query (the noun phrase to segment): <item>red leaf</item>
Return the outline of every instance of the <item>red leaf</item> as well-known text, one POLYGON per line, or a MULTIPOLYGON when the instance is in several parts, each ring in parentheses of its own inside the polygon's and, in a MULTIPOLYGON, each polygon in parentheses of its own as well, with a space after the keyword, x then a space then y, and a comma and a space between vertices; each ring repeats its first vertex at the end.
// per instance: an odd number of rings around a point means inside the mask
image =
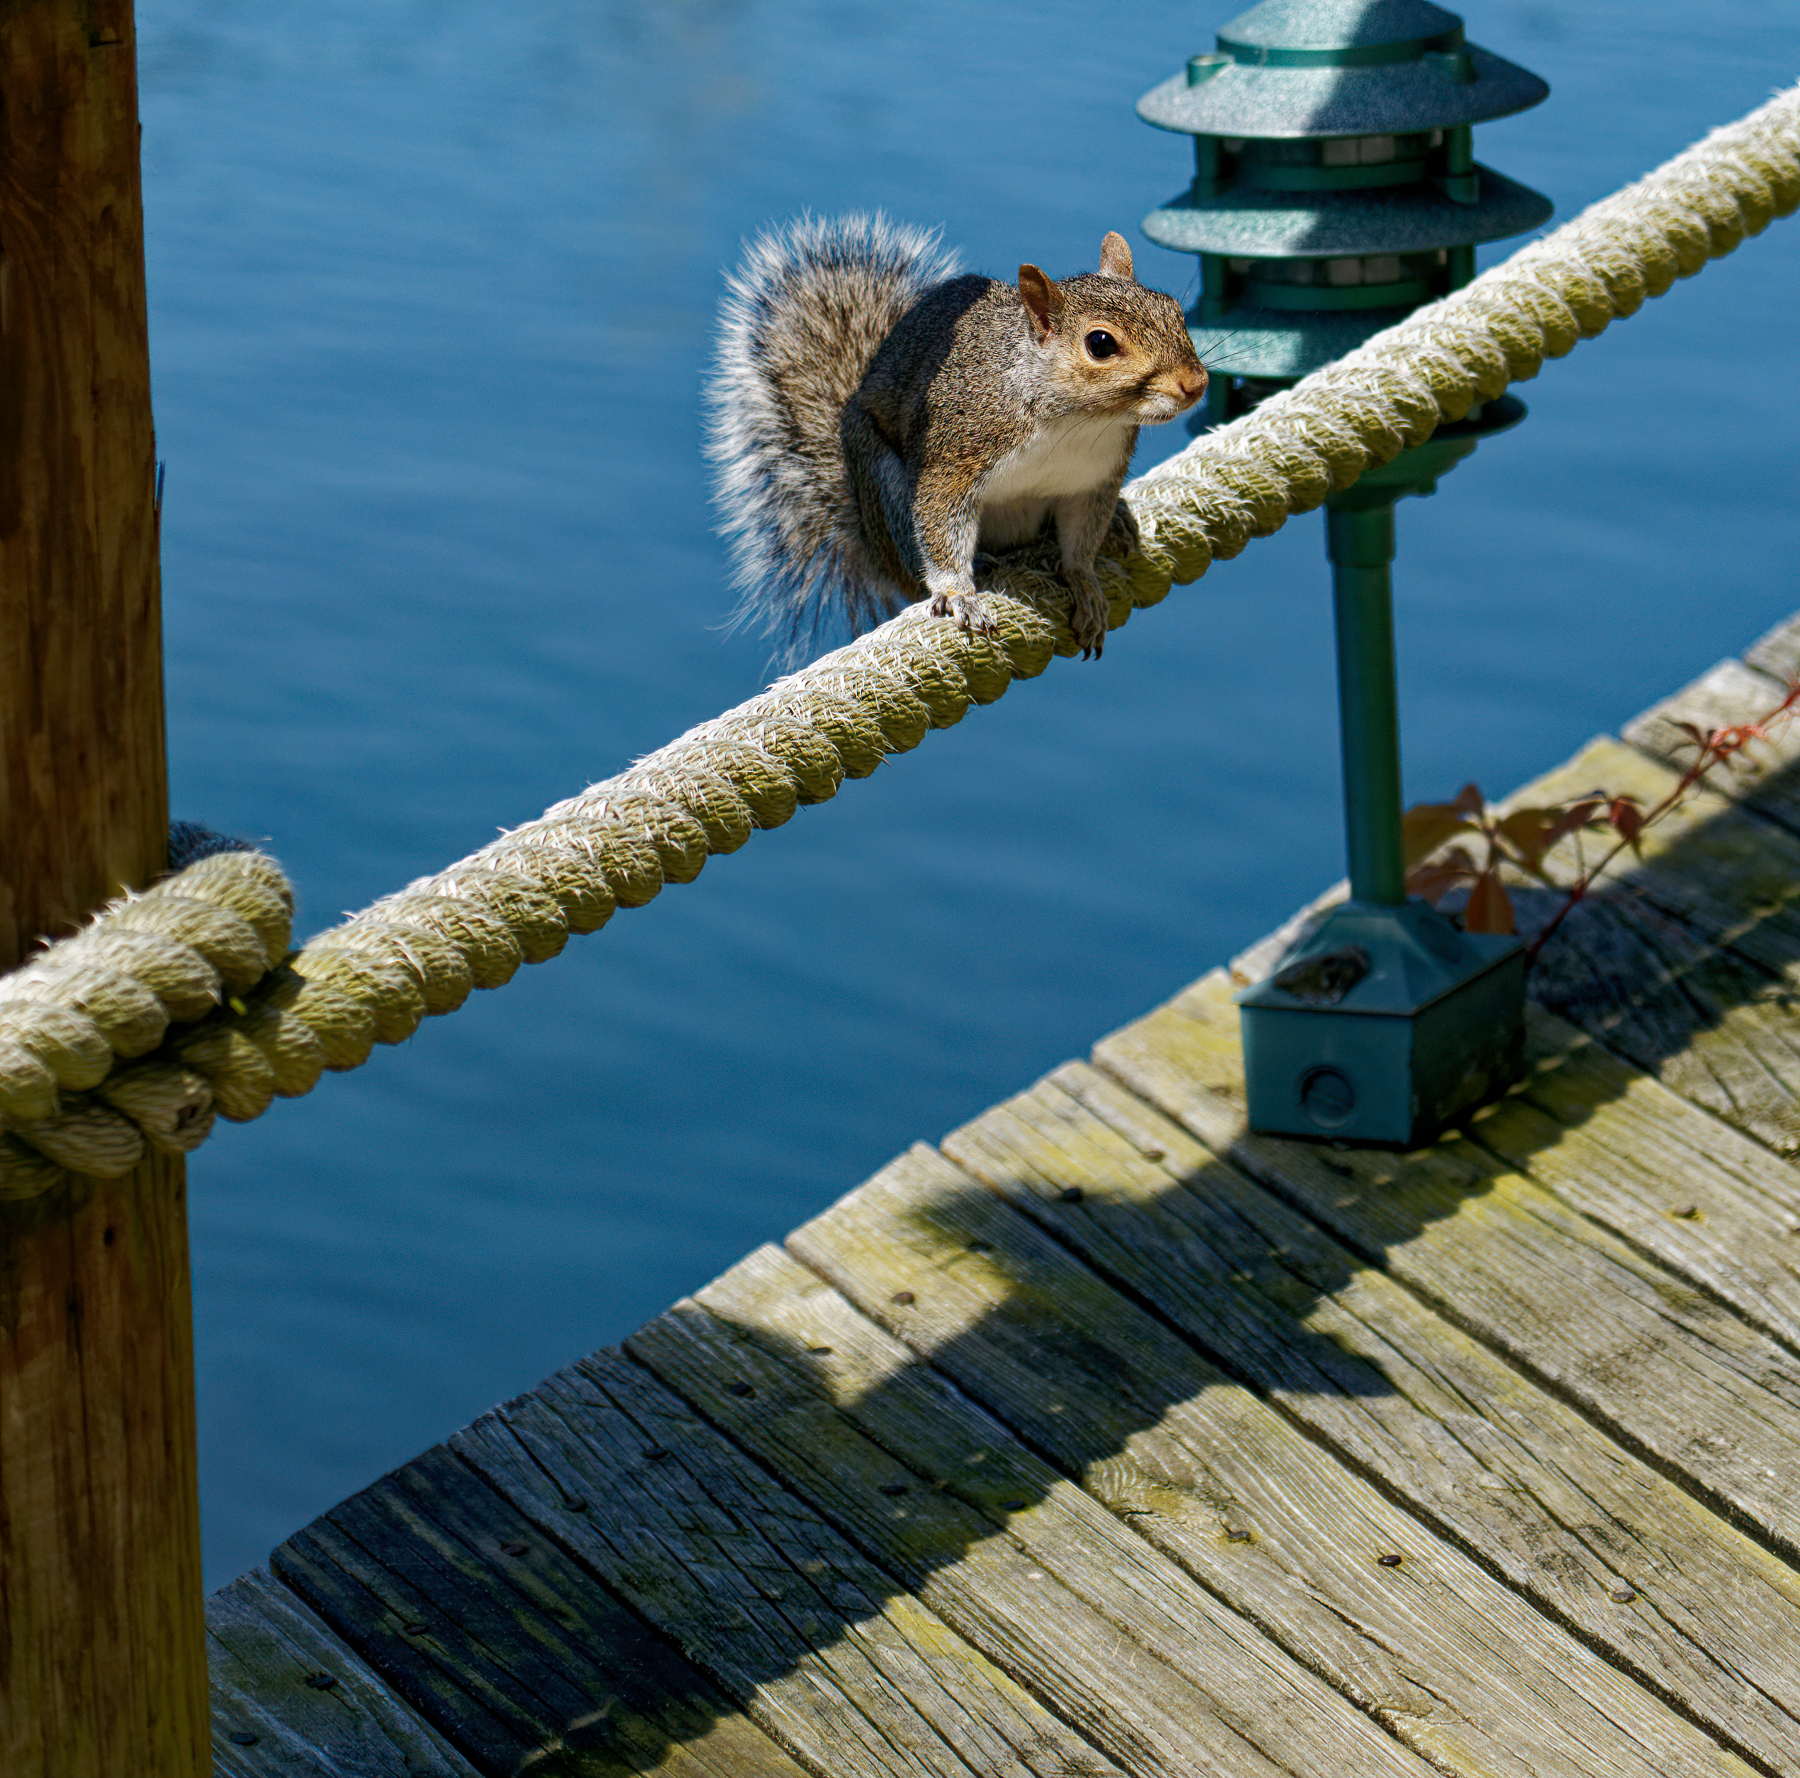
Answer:
POLYGON ((1533 807, 1514 811, 1499 823, 1497 833, 1518 855, 1528 868, 1535 868, 1543 853, 1553 841, 1559 814, 1557 810, 1533 807))
POLYGON ((1465 930, 1474 933, 1512 935, 1516 934, 1516 922, 1510 897, 1494 870, 1481 872, 1474 885, 1464 915, 1465 930))
POLYGON ((1605 806, 1598 798, 1589 798, 1564 807, 1550 808, 1535 807, 1513 811, 1498 825, 1498 834, 1513 847, 1519 859, 1527 869, 1536 870, 1545 854, 1562 838, 1597 818, 1605 806))
POLYGON ((1404 863, 1409 866, 1416 864, 1454 836, 1468 831, 1470 825, 1461 809, 1455 804, 1421 804, 1408 809, 1402 818, 1402 846, 1404 863))
POLYGON ((1405 876, 1405 889, 1408 894, 1418 895, 1434 906, 1451 889, 1475 878, 1479 873, 1473 859, 1464 847, 1458 846, 1448 851, 1442 858, 1427 864, 1416 865, 1405 876))
POLYGON ((1688 738, 1679 745, 1684 746, 1691 745, 1703 754, 1709 745, 1708 735, 1694 723, 1687 721, 1679 721, 1671 724, 1688 738))
POLYGON ((1565 808, 1554 825, 1545 850, 1567 835, 1592 824, 1603 816, 1606 805, 1603 797, 1597 795, 1575 801, 1565 808))
POLYGON ((1640 853, 1639 836, 1644 826, 1644 816, 1634 797, 1626 794, 1613 799, 1608 810, 1608 819, 1615 830, 1632 848, 1635 853, 1640 853))
POLYGON ((1461 812, 1470 815, 1478 816, 1485 810, 1485 800, 1476 784, 1471 782, 1466 784, 1458 794, 1451 806, 1461 812))

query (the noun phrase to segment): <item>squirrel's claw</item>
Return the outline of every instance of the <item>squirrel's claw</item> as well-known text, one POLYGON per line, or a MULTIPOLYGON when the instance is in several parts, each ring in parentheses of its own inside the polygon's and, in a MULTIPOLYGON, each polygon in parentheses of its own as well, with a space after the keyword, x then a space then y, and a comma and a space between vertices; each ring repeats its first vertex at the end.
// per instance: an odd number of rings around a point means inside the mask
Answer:
POLYGON ((1096 581, 1091 584, 1081 580, 1073 588, 1074 595, 1069 616, 1069 624, 1074 641, 1082 648, 1082 659, 1098 659, 1102 657, 1109 613, 1105 597, 1096 581))
POLYGON ((987 637, 997 636, 998 628, 979 595, 974 592, 958 592, 934 595, 929 604, 930 615, 951 617, 960 629, 967 633, 987 637))

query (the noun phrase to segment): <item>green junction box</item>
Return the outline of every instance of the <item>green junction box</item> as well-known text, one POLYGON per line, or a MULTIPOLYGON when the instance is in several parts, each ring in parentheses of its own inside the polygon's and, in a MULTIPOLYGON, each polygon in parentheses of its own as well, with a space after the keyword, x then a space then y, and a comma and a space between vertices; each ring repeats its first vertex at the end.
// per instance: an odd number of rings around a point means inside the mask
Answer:
POLYGON ((1496 1096, 1519 1077, 1523 1064, 1524 952, 1518 939, 1465 933, 1415 898, 1395 907, 1352 902, 1333 911, 1270 978, 1239 996, 1251 1126, 1258 1131, 1411 1147, 1425 1142, 1458 1113, 1496 1096))

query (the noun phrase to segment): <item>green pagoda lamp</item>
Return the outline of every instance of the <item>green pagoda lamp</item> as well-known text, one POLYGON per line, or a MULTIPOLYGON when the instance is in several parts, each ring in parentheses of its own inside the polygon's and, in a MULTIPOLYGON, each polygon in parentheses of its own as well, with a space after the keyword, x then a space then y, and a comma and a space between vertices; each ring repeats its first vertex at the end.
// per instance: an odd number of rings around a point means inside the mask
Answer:
MULTIPOLYGON (((1223 423, 1473 277, 1475 246, 1539 227, 1553 213, 1552 201, 1473 160, 1472 125, 1530 108, 1549 93, 1540 78, 1465 41, 1460 18, 1424 0, 1265 0, 1220 29, 1216 47, 1139 101, 1147 122, 1194 137, 1196 170, 1191 189, 1144 220, 1151 241, 1200 256, 1200 296, 1190 319, 1198 350, 1225 358, 1209 387, 1204 423, 1223 423)), ((1404 890, 1401 784, 1391 596, 1395 503, 1425 494, 1483 438, 1523 419, 1523 404, 1503 395, 1327 499, 1327 540, 1334 581, 1350 894, 1263 981, 1240 996, 1251 1126, 1261 1132, 1414 1145, 1516 1079, 1522 1065, 1524 956, 1518 939, 1468 933, 1404 890)))

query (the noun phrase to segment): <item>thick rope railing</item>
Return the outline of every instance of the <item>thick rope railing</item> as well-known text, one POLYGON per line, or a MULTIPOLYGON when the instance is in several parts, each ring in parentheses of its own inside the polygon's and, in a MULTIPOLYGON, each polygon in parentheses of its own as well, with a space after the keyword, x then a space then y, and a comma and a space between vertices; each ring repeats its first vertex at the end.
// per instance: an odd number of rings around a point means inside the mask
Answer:
MULTIPOLYGON (((29 1197, 72 1173, 117 1178, 150 1150, 190 1152, 221 1117, 243 1121, 414 1032, 424 1017, 454 1011, 474 988, 492 988, 673 884, 693 881, 711 853, 727 853, 898 754, 1076 648, 1049 558, 1026 553, 983 584, 998 634, 974 638, 916 607, 441 872, 376 903, 289 954, 292 893, 276 862, 257 852, 218 853, 121 902, 0 981, 0 1197, 29 1197)), ((1143 546, 1129 561, 1100 563, 1114 626, 1205 571, 1504 390, 1800 205, 1800 88, 1793 88, 1351 353, 1186 449, 1127 488, 1143 546)))

